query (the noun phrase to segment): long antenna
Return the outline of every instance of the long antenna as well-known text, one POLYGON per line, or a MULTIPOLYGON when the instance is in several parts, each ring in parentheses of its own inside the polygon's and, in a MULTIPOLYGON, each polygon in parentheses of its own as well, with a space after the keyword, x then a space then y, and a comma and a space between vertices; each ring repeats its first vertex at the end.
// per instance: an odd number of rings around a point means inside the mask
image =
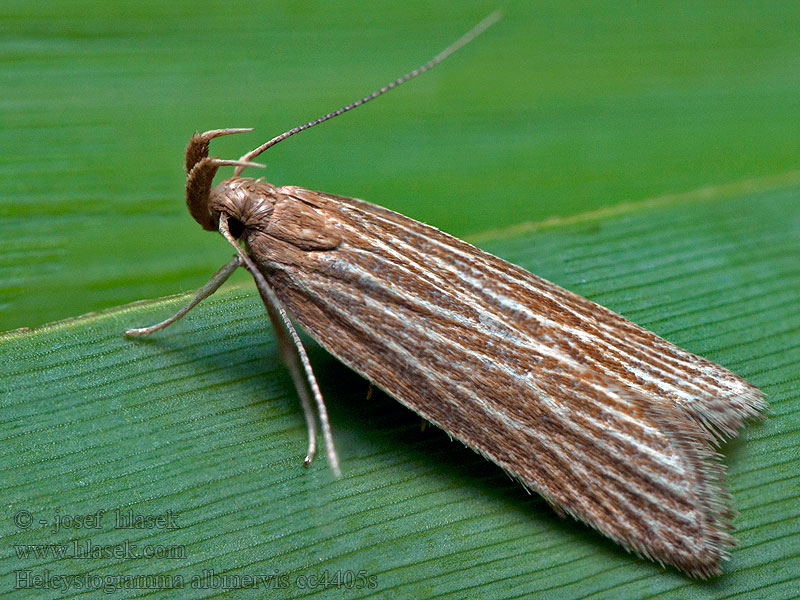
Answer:
MULTIPOLYGON (((242 156, 239 160, 243 162, 250 162, 264 151, 287 138, 293 135, 353 109, 377 97, 436 66, 452 54, 470 42, 499 20, 502 16, 502 11, 497 10, 482 20, 469 31, 422 66, 400 77, 376 91, 335 111, 287 131, 242 156)), ((238 176, 245 167, 237 166, 234 175, 238 176)))

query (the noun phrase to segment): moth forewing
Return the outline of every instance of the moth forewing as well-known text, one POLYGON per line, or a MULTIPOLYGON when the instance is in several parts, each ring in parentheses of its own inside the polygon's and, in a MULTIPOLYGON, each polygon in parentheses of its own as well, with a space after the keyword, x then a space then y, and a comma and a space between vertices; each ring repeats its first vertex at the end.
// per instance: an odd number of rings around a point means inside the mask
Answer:
POLYGON ((743 420, 765 407, 759 391, 725 369, 681 349, 604 308, 434 228, 366 202, 292 187, 272 188, 278 206, 297 205, 284 213, 306 215, 294 241, 282 224, 277 237, 272 235, 272 221, 247 233, 247 247, 293 317, 327 350, 399 401, 493 461, 558 508, 595 527, 633 551, 702 577, 719 572, 719 563, 734 542, 730 534, 730 503, 721 465, 711 447, 711 424, 726 423, 717 435, 733 435, 743 420), (332 240, 338 235, 338 244, 312 247, 309 239, 332 240))

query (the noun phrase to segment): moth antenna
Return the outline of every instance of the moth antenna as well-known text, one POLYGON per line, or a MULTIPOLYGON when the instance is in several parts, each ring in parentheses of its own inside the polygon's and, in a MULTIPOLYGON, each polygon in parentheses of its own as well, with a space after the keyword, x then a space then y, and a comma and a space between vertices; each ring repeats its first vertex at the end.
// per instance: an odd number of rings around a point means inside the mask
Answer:
MULTIPOLYGON (((486 17, 465 34, 426 63, 389 83, 383 87, 364 97, 325 115, 289 130, 272 139, 242 156, 240 160, 248 162, 272 146, 295 134, 319 124, 353 109, 377 97, 427 71, 443 61, 458 50, 470 42, 498 21, 502 16, 502 10, 497 10, 486 17)), ((237 166, 233 176, 239 176, 245 166, 237 166)))
POLYGON ((286 311, 271 286, 252 260, 236 241, 230 232, 227 222, 227 215, 220 213, 219 231, 234 248, 245 267, 253 276, 279 341, 282 353, 292 376, 306 418, 309 440, 307 455, 304 461, 305 466, 310 465, 316 452, 316 428, 306 382, 311 390, 316 404, 326 449, 328 463, 336 478, 342 477, 338 458, 333 441, 327 410, 305 349, 286 311))

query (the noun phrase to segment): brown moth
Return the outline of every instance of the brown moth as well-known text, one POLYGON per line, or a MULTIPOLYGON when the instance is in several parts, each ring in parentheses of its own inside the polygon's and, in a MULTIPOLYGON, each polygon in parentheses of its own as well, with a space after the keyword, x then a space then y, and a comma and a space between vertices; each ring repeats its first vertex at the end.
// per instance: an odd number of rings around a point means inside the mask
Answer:
POLYGON ((336 474, 340 473, 322 397, 289 314, 327 351, 406 406, 503 468, 528 488, 542 495, 558 514, 582 520, 635 553, 674 566, 697 578, 716 574, 735 541, 731 534, 732 507, 715 443, 735 435, 745 419, 756 417, 767 408, 760 391, 724 368, 681 349, 615 313, 437 229, 368 202, 240 176, 242 168, 257 166, 251 159, 286 137, 354 108, 434 66, 496 21, 495 13, 425 65, 363 99, 275 138, 234 162, 207 157, 212 138, 250 129, 221 129, 194 135, 186 148, 186 194, 189 211, 205 230, 218 230, 238 252, 178 315, 152 327, 127 331, 131 336, 151 333, 169 325, 218 288, 237 267, 244 266, 253 275, 276 332, 305 411, 309 435, 308 464, 315 454, 316 425, 311 406, 315 402, 330 464, 336 474), (212 179, 220 166, 236 166, 235 176, 212 188, 212 179))

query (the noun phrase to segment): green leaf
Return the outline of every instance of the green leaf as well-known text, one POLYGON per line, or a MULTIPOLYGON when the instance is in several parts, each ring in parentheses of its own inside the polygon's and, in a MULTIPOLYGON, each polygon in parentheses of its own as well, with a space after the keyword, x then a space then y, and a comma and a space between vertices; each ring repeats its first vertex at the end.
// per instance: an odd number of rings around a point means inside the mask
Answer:
POLYGON ((800 332, 800 185, 790 184, 765 186, 757 181, 674 196, 472 238, 486 249, 611 308, 685 348, 732 369, 765 391, 773 413, 723 448, 738 517, 735 521, 739 543, 722 576, 709 582, 695 581, 632 555, 583 525, 556 517, 540 498, 528 494, 496 467, 433 428, 421 430, 419 418, 382 394, 367 398, 368 385, 316 346, 310 352, 329 410, 345 477, 335 482, 321 457, 308 471, 300 466, 306 443, 302 412, 251 284, 228 286, 171 328, 146 340, 123 340, 124 328, 149 324, 174 312, 187 298, 177 297, 137 304, 1 337, 0 436, 3 441, 0 588, 12 598, 78 596, 99 585, 124 587, 115 597, 176 596, 150 588, 184 581, 178 597, 236 597, 233 576, 274 576, 266 585, 286 588, 252 593, 280 597, 569 597, 794 598, 800 560, 800 477, 798 471, 800 332), (21 556, 25 543, 85 547, 102 548, 165 546, 180 554, 173 558, 96 557, 87 559, 21 556), (134 516, 171 515, 175 528, 115 529, 112 511, 134 516), (76 516, 105 511, 98 529, 76 528, 76 516), (25 589, 38 576, 63 589, 25 589), (70 517, 74 526, 51 532, 54 516, 70 517), (192 578, 210 574, 206 588, 192 589, 192 578), (163 579, 122 582, 119 577, 160 575, 163 579), (336 583, 368 586, 363 589, 336 588, 336 583), (308 579, 328 576, 327 587, 308 579))

